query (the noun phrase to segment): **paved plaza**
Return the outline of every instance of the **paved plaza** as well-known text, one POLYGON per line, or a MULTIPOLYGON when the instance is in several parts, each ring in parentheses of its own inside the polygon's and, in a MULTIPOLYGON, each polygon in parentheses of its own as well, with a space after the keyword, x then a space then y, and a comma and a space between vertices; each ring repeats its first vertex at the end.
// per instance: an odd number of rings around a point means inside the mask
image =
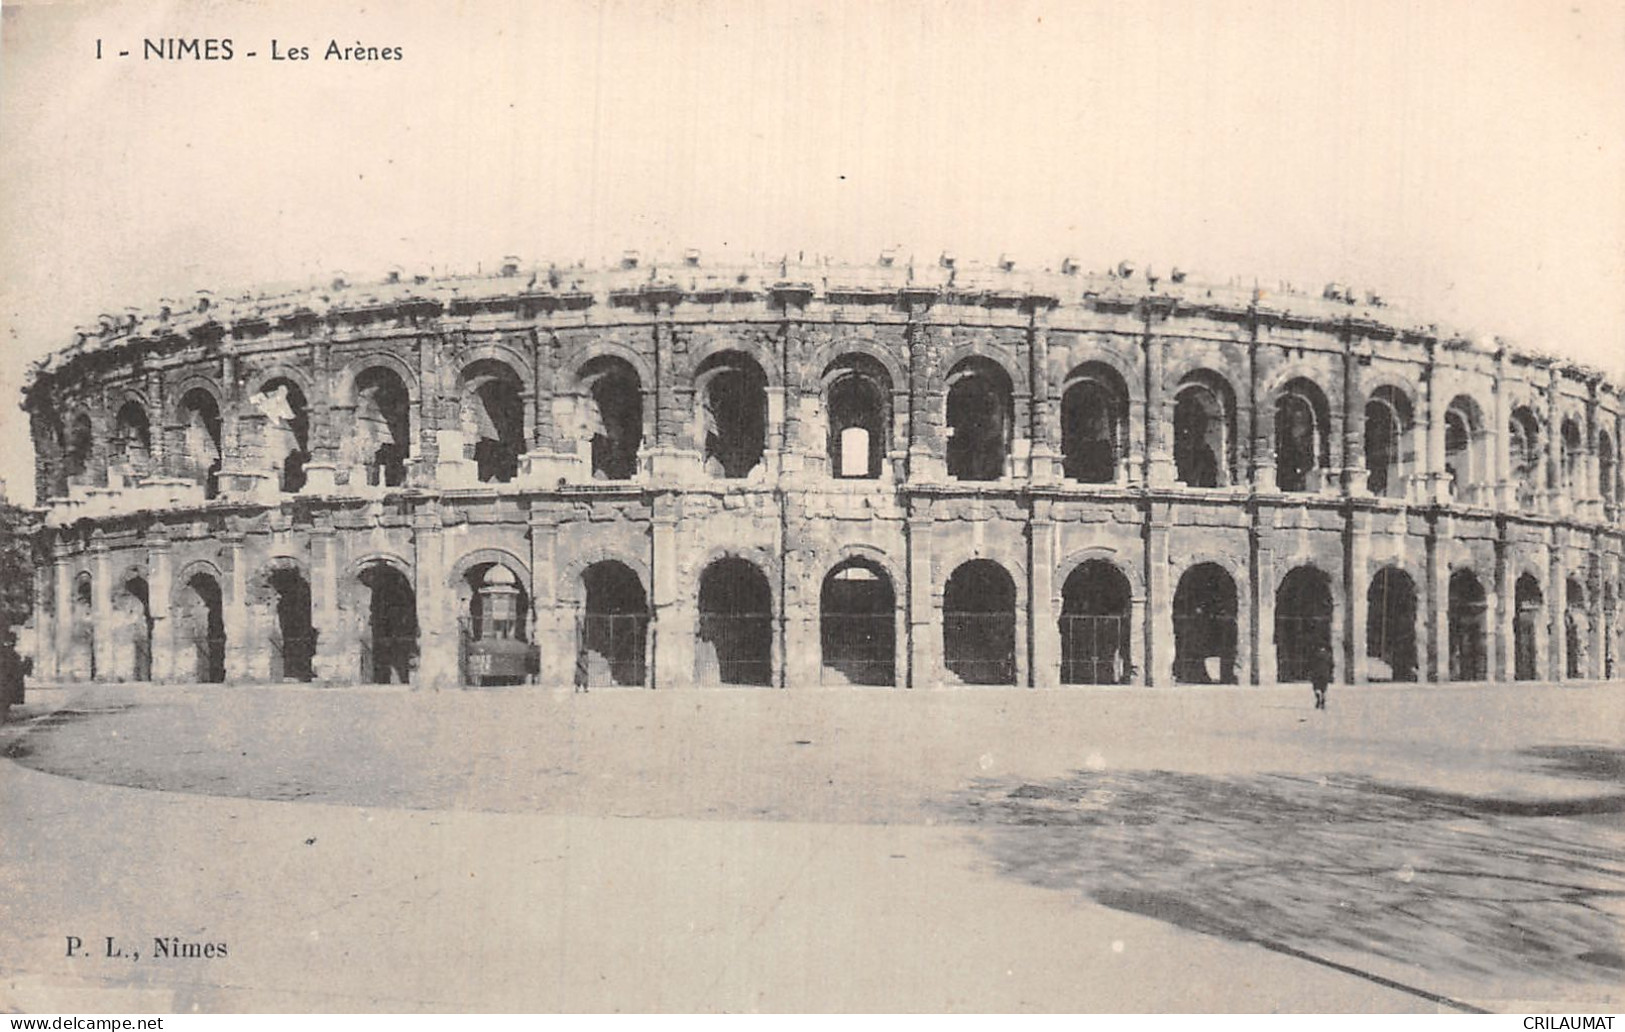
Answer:
POLYGON ((0 1005, 13 1010, 1403 1010, 1620 1008, 1625 980, 1625 684, 1527 685, 1334 688, 1328 712, 1313 711, 1308 689, 576 692, 529 689, 451 692, 285 686, 98 686, 37 689, 1 734, 0 1005), (150 957, 154 937, 229 944, 228 956, 180 960, 150 957), (105 938, 146 956, 107 958, 105 938), (79 936, 90 956, 65 956, 67 936, 79 936))

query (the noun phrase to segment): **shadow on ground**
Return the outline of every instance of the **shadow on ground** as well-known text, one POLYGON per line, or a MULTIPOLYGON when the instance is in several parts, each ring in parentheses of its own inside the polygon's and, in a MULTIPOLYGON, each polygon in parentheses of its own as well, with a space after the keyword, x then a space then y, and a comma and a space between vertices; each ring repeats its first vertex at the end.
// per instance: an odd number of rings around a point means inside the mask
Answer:
MULTIPOLYGON (((1404 794, 1365 778, 1270 775, 1211 776, 1163 771, 1080 771, 1042 783, 982 779, 945 805, 944 818, 978 826, 977 840, 1004 874, 1034 885, 1082 893, 1103 905, 1160 919, 1191 930, 1365 967, 1374 956, 1384 970, 1460 976, 1482 984, 1500 975, 1618 985, 1625 963, 1619 932, 1625 909, 1625 864, 1615 832, 1580 821, 1505 816, 1480 799, 1404 794)), ((1575 761, 1573 749, 1530 750, 1597 769, 1598 757, 1575 761)))

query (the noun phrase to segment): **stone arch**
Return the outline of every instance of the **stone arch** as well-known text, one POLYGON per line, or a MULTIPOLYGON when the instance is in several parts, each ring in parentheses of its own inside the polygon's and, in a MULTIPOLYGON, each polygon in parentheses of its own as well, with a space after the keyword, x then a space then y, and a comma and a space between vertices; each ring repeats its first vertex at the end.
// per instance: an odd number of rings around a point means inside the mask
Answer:
POLYGON ((782 595, 782 565, 778 553, 762 546, 750 545, 723 545, 711 548, 693 562, 686 562, 679 568, 680 582, 679 596, 683 598, 697 598, 700 578, 704 570, 720 560, 727 558, 741 559, 760 568, 768 580, 776 613, 781 612, 784 602, 782 595))
POLYGON ((601 546, 579 552, 560 569, 555 592, 560 604, 579 608, 584 605, 585 599, 582 577, 588 568, 604 562, 615 562, 626 566, 637 578, 647 598, 652 597, 652 576, 646 557, 637 555, 627 550, 601 546))
POLYGON ((1409 490, 1410 480, 1419 467, 1417 439, 1420 431, 1413 393, 1405 387, 1384 382, 1365 394, 1362 439, 1370 492, 1380 497, 1404 498, 1409 490))
POLYGON ((1115 366, 1090 359, 1075 366, 1061 383, 1060 438, 1063 471, 1067 479, 1085 483, 1108 483, 1127 479, 1132 445, 1132 399, 1126 383, 1115 366))
POLYGON ((719 683, 768 687, 774 685, 778 658, 775 626, 782 614, 774 581, 760 565, 738 555, 722 555, 705 563, 696 574, 695 680, 699 683, 719 683))
POLYGON ((938 366, 944 377, 944 389, 946 389, 946 377, 969 359, 983 359, 1000 367, 1009 381, 1013 394, 1024 394, 1030 389, 1026 372, 1016 360, 1013 351, 981 340, 973 340, 954 346, 941 356, 938 366))
POLYGON ((442 368, 454 378, 454 382, 460 387, 463 373, 470 366, 482 361, 493 361, 507 366, 516 374, 524 397, 532 397, 534 393, 536 363, 532 355, 505 342, 484 341, 459 348, 442 368))
POLYGON ((605 338, 590 338, 572 345, 560 355, 558 369, 568 377, 567 388, 571 393, 579 393, 584 387, 581 377, 582 368, 596 359, 614 357, 626 362, 636 375, 645 393, 653 392, 656 381, 654 367, 650 360, 636 348, 622 341, 605 338))
POLYGON ((245 384, 242 396, 249 399, 263 392, 267 385, 279 379, 287 380, 299 388, 309 404, 314 404, 313 399, 319 396, 312 374, 306 369, 296 364, 283 362, 277 362, 262 368, 256 369, 245 384))
POLYGON ((976 353, 948 366, 943 397, 943 426, 947 439, 944 451, 947 475, 954 479, 983 482, 1000 480, 1009 474, 1014 443, 1020 435, 1017 425, 1013 384, 1005 363, 976 353))
POLYGON ((385 368, 395 373, 401 380, 413 408, 418 405, 421 393, 421 388, 416 370, 396 353, 384 350, 370 350, 353 355, 331 378, 330 402, 337 406, 356 404, 355 381, 360 375, 373 368, 385 368))
POLYGON ((772 377, 757 356, 735 347, 712 347, 704 358, 695 362, 692 379, 695 414, 700 424, 699 441, 705 470, 710 476, 728 479, 745 479, 767 461, 772 418, 768 395, 773 386, 772 377))
POLYGON ((1485 580, 1472 563, 1450 563, 1446 589, 1446 653, 1443 664, 1451 681, 1469 681, 1485 679, 1488 675, 1488 626, 1487 615, 1490 597, 1485 580))
POLYGON ((837 332, 830 335, 829 339, 819 345, 812 357, 809 368, 823 371, 826 376, 831 367, 848 355, 862 355, 874 361, 885 370, 892 386, 893 393, 905 392, 910 382, 910 375, 906 362, 902 361, 897 353, 874 340, 866 338, 846 337, 837 332))
POLYGON ((269 677, 274 680, 310 681, 315 675, 316 638, 323 632, 314 624, 310 576, 307 564, 295 556, 280 554, 268 558, 256 571, 249 583, 247 603, 249 608, 262 611, 265 615, 261 618, 266 634, 264 644, 269 646, 269 677))
POLYGON ((1051 335, 1049 354, 1053 378, 1052 385, 1066 382, 1071 373, 1087 365, 1095 365, 1112 370, 1121 380, 1125 387, 1131 411, 1137 406, 1144 404, 1144 371, 1117 348, 1105 343, 1094 343, 1083 338, 1103 336, 1085 333, 1074 346, 1057 348, 1051 335))
POLYGON ((1335 647, 1334 636, 1339 591, 1331 575, 1311 561, 1294 566, 1278 577, 1275 592, 1273 639, 1278 683, 1311 681, 1320 652, 1329 656, 1335 647))
POLYGON ((463 436, 463 458, 474 460, 477 478, 483 483, 509 483, 519 475, 522 456, 527 453, 533 429, 533 384, 527 366, 518 366, 502 357, 509 349, 499 347, 500 356, 465 354, 455 373, 456 425, 463 436))
POLYGON ((1051 604, 1054 611, 1059 612, 1062 604, 1062 593, 1066 579, 1086 562, 1105 562, 1115 567, 1125 577, 1130 589, 1132 602, 1142 603, 1147 599, 1143 571, 1134 558, 1108 546, 1092 545, 1069 552, 1054 569, 1053 584, 1058 586, 1052 591, 1051 604))
POLYGON ((1020 665, 1017 655, 1018 625, 1020 621, 1020 584, 1005 565, 990 559, 972 559, 949 568, 942 587, 942 655, 945 674, 970 684, 1016 685, 1020 665))
POLYGON ((1506 431, 1509 435, 1507 450, 1509 467, 1507 475, 1514 487, 1517 502, 1523 506, 1532 505, 1545 487, 1544 460, 1545 443, 1543 437, 1547 430, 1534 407, 1528 404, 1517 404, 1510 411, 1506 431))
POLYGON ((531 581, 530 565, 517 554, 506 549, 493 547, 482 547, 466 553, 453 563, 446 579, 446 587, 454 589, 465 580, 470 570, 476 567, 492 563, 503 565, 516 575, 527 588, 531 581))
POLYGON ((851 549, 848 555, 827 566, 819 580, 817 596, 820 652, 820 682, 889 686, 896 685, 897 648, 902 610, 898 603, 898 584, 887 564, 867 554, 868 549, 851 549))
POLYGON ((1309 377, 1295 376, 1280 384, 1270 395, 1262 419, 1274 458, 1277 486, 1284 491, 1318 492, 1332 465, 1331 448, 1332 410, 1328 397, 1319 383, 1309 377))
POLYGON ((1480 495, 1493 484, 1493 464, 1491 460, 1488 425, 1482 408, 1470 394, 1464 392, 1454 395, 1440 418, 1444 419, 1445 467, 1452 496, 1471 504, 1481 501, 1480 495))
MULTIPOLYGON (((562 416, 559 431, 573 440, 585 440, 591 475, 596 479, 623 480, 636 476, 644 442, 653 429, 651 389, 636 367, 618 352, 601 349, 587 356, 579 366, 573 367, 567 400, 573 407, 573 416, 562 416)), ((555 410, 555 419, 563 415, 555 410)))
POLYGON ((878 479, 883 475, 887 455, 898 447, 893 400, 898 393, 889 366, 860 351, 844 350, 823 367, 819 378, 821 410, 826 431, 825 451, 831 475, 843 478, 878 479))
POLYGON ((708 362, 728 352, 733 352, 753 362, 762 372, 768 389, 783 388, 781 361, 775 350, 760 339, 758 334, 753 334, 743 339, 736 337, 725 337, 709 340, 693 348, 689 356, 689 380, 698 389, 698 379, 708 362))
POLYGON ((1238 467, 1237 416, 1237 395, 1229 378, 1207 366, 1196 366, 1180 377, 1170 394, 1173 447, 1177 478, 1183 485, 1205 487, 1225 487, 1235 482, 1238 467))
POLYGON ((182 408, 184 399, 194 391, 201 391, 211 397, 217 411, 224 417, 226 410, 223 391, 214 377, 193 371, 187 373, 165 388, 166 407, 165 416, 166 423, 171 426, 184 424, 185 415, 182 408))
POLYGON ((1362 650, 1368 663, 1367 678, 1372 681, 1413 682, 1419 678, 1421 653, 1417 626, 1422 607, 1421 585, 1426 584, 1400 563, 1384 562, 1371 572, 1365 583, 1364 602, 1367 610, 1366 641, 1354 643, 1355 647, 1362 650))

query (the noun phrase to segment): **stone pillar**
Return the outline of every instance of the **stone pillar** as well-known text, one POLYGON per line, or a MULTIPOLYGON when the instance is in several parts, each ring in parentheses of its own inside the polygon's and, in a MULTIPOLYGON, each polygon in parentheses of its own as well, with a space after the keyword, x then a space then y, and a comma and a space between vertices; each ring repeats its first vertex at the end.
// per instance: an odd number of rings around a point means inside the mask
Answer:
POLYGON ((102 532, 96 530, 90 550, 92 579, 93 657, 96 681, 108 681, 119 679, 122 672, 114 669, 117 639, 112 604, 112 564, 107 545, 100 538, 102 532))
POLYGON ((1603 626, 1603 643, 1599 658, 1600 676, 1604 679, 1615 679, 1619 670, 1619 628, 1618 609, 1620 604, 1619 589, 1621 572, 1619 555, 1608 554, 1603 557, 1603 575, 1606 584, 1613 586, 1613 593, 1604 591, 1599 602, 1601 613, 1600 622, 1603 626))
POLYGON ((1059 469, 1057 437, 1059 425, 1057 406, 1052 394, 1054 388, 1050 380, 1048 353, 1049 330, 1047 308, 1034 304, 1030 323, 1029 374, 1031 389, 1031 423, 1030 480, 1035 485, 1053 484, 1059 480, 1059 469))
POLYGON ((51 567, 51 585, 54 603, 53 622, 49 639, 45 638, 43 626, 41 632, 39 654, 35 659, 44 661, 43 677, 51 681, 65 681, 71 668, 67 661, 72 645, 73 604, 72 595, 72 572, 63 543, 53 542, 53 559, 51 567))
POLYGON ((939 387, 932 339, 926 327, 919 322, 919 309, 911 308, 907 332, 910 377, 908 433, 908 479, 914 482, 941 482, 946 478, 945 455, 936 420, 936 413, 943 401, 939 387))
POLYGON ((680 502, 675 495, 663 494, 655 496, 652 522, 651 551, 652 604, 654 616, 651 632, 655 637, 654 688, 673 689, 691 687, 694 683, 694 605, 686 604, 679 596, 679 551, 677 537, 680 502))
MULTIPOLYGON (((1253 337, 1249 349, 1249 403, 1250 419, 1249 449, 1252 459, 1252 485, 1255 493, 1274 493, 1277 489, 1277 449, 1272 413, 1260 410, 1257 329, 1255 320, 1253 327, 1253 337)), ((1329 427, 1319 427, 1320 433, 1328 433, 1329 427)))
POLYGON ((1060 687, 1061 641, 1055 599, 1054 574, 1057 561, 1058 528, 1054 524, 1051 499, 1034 499, 1030 532, 1029 577, 1031 588, 1029 605, 1031 653, 1031 685, 1040 688, 1060 687))
POLYGON ((1147 599, 1143 593, 1131 598, 1130 643, 1130 661, 1131 669, 1128 683, 1137 686, 1148 685, 1148 672, 1146 666, 1146 641, 1147 599))
POLYGON ((1567 644, 1565 616, 1567 587, 1567 581, 1562 568, 1562 547, 1558 538, 1559 528, 1552 527, 1547 551, 1548 571, 1548 589, 1546 597, 1548 608, 1547 634, 1548 644, 1547 679, 1554 681, 1562 680, 1565 675, 1567 644))
POLYGON ((1543 493, 1544 511, 1548 513, 1564 512, 1563 497, 1561 419, 1558 404, 1559 376, 1555 368, 1548 367, 1546 430, 1543 435, 1544 453, 1543 459, 1544 467, 1543 482, 1545 489, 1543 493))
POLYGON ((1446 408, 1450 399, 1441 396, 1435 359, 1434 342, 1430 341, 1427 346, 1425 410, 1426 458, 1422 464, 1425 489, 1422 498, 1425 503, 1444 505, 1451 501, 1449 476, 1446 471, 1445 448, 1446 408))
POLYGON ((1154 616, 1149 628, 1150 684, 1156 687, 1171 687, 1174 683, 1175 640, 1174 635, 1173 602, 1175 587, 1172 583, 1169 549, 1170 504, 1162 502, 1152 502, 1149 508, 1147 538, 1146 580, 1149 605, 1154 616))
POLYGON ((1510 434, 1511 411, 1506 365, 1507 361, 1506 350, 1497 351, 1494 411, 1494 436, 1492 440, 1494 472, 1493 488, 1496 507, 1503 511, 1511 511, 1516 506, 1516 489, 1510 454, 1510 434))
POLYGON ((916 498, 907 521, 909 646, 909 688, 935 687, 940 684, 942 677, 937 643, 940 632, 935 619, 932 544, 933 524, 929 500, 916 498))
POLYGON ((1344 345, 1342 386, 1343 390, 1343 476, 1345 494, 1352 497, 1369 497, 1369 491, 1367 486, 1369 477, 1364 450, 1364 406, 1358 382, 1357 365, 1351 337, 1345 336, 1344 345))
MULTIPOLYGON (((1175 466, 1168 438, 1168 432, 1171 416, 1166 402, 1165 367, 1166 342, 1150 333, 1148 328, 1143 342, 1146 382, 1145 438, 1146 442, 1145 481, 1152 488, 1171 487, 1175 482, 1175 466)), ((1172 681, 1162 680, 1158 684, 1168 684, 1172 681)))
POLYGON ((430 506, 417 511, 414 516, 414 591, 418 608, 420 653, 415 688, 438 690, 460 687, 459 658, 460 640, 457 622, 457 592, 447 582, 443 521, 436 507, 430 506))
POLYGON ((148 610, 152 621, 151 644, 151 680, 160 683, 168 683, 178 680, 175 667, 178 644, 175 640, 175 622, 171 613, 171 605, 173 586, 172 560, 169 539, 161 536, 151 536, 146 543, 148 570, 148 610))
POLYGON ((225 636, 225 672, 228 683, 251 680, 254 654, 267 648, 267 643, 255 640, 249 629, 247 596, 250 573, 246 568, 242 533, 235 531, 217 536, 221 543, 222 574, 225 582, 222 586, 222 619, 225 636))
POLYGON ((1510 550, 1503 537, 1496 545, 1495 589, 1498 600, 1498 619, 1492 629, 1491 678, 1507 682, 1515 680, 1515 651, 1516 585, 1517 573, 1510 550))
POLYGON ((1276 563, 1275 525, 1277 509, 1260 505, 1257 512, 1255 532, 1257 540, 1253 581, 1256 591, 1253 607, 1257 614, 1253 629, 1254 633, 1247 643, 1255 658, 1256 683, 1267 686, 1275 684, 1278 676, 1274 646, 1276 563))
POLYGON ((1347 682, 1355 686, 1368 684, 1367 642, 1369 615, 1367 601, 1370 579, 1371 513, 1364 509, 1355 509, 1350 514, 1349 527, 1350 543, 1349 552, 1349 568, 1345 581, 1347 588, 1346 597, 1347 625, 1349 631, 1346 647, 1349 663, 1347 682))
POLYGON ((573 684, 577 659, 576 625, 577 606, 560 600, 579 598, 578 585, 570 585, 568 592, 562 582, 563 574, 558 570, 557 541, 560 512, 553 506, 538 502, 532 505, 529 516, 531 584, 527 585, 533 611, 533 641, 539 651, 539 683, 549 688, 573 684))
POLYGON ((335 532, 329 521, 311 527, 309 531, 310 561, 311 615, 315 637, 313 663, 315 680, 354 683, 360 681, 359 660, 359 643, 356 638, 357 629, 351 614, 340 610, 335 532))
POLYGON ((1443 683, 1449 681, 1448 630, 1448 587, 1449 569, 1434 527, 1430 531, 1427 541, 1426 580, 1422 601, 1426 622, 1423 646, 1425 650, 1425 676, 1419 672, 1419 679, 1434 683, 1443 683))

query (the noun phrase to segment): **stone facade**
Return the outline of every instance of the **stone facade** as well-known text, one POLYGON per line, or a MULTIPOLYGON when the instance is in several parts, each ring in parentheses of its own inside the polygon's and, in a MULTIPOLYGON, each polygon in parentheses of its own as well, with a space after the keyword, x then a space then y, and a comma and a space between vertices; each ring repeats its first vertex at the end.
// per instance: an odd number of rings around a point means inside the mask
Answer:
POLYGON ((715 269, 692 258, 674 267, 520 270, 457 279, 391 276, 387 283, 165 305, 157 314, 110 317, 34 369, 24 400, 32 419, 43 530, 36 672, 52 680, 273 680, 456 684, 834 685, 1271 683, 1304 679, 1317 646, 1330 647, 1338 681, 1612 678, 1619 654, 1621 393, 1593 370, 1403 322, 1376 298, 1298 295, 1009 267, 774 265, 715 269))

